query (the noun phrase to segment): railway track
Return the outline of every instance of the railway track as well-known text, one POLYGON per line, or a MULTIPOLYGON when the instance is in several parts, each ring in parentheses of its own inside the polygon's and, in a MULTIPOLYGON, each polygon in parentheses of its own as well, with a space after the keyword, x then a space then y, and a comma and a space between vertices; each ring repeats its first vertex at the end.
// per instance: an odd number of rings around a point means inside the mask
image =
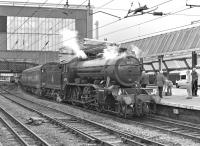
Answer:
MULTIPOLYGON (((167 118, 160 116, 155 115, 151 115, 144 118, 135 118, 127 120, 127 122, 136 124, 140 125, 154 129, 160 130, 162 133, 163 131, 169 133, 176 135, 182 136, 185 138, 191 139, 195 141, 196 142, 200 142, 200 125, 187 122, 180 121, 167 118)), ((99 114, 102 115, 107 116, 109 115, 102 113, 101 113, 91 110, 79 107, 78 108, 87 112, 91 112, 95 114, 99 114)), ((109 116, 109 117, 114 118, 117 120, 121 121, 122 119, 118 117, 110 115, 109 116)), ((74 107, 73 105, 72 107, 74 107)))
MULTIPOLYGON (((139 118, 135 117, 131 119, 126 119, 127 122, 135 124, 140 125, 154 129, 160 130, 162 133, 162 131, 176 135, 182 136, 185 138, 191 139, 197 142, 200 142, 200 125, 198 124, 190 123, 172 119, 152 114, 152 115, 147 116, 142 118, 139 118)), ((91 112, 95 114, 96 113, 107 116, 109 115, 103 113, 99 113, 95 111, 79 107, 78 108, 80 109, 87 112, 91 112)), ((112 118, 113 118, 121 122, 122 118, 110 115, 108 116, 112 118)), ((74 107, 73 105, 72 107, 74 107)))
MULTIPOLYGON (((145 116, 147 117, 139 118, 135 117, 131 119, 127 119, 125 120, 129 123, 133 123, 139 125, 140 125, 154 129, 158 129, 158 130, 162 131, 176 135, 182 136, 185 138, 191 139, 197 142, 200 142, 200 124, 195 124, 193 123, 176 120, 153 114, 149 115, 145 116)), ((73 108, 78 108, 82 110, 87 112, 91 112, 95 114, 98 114, 108 116, 108 115, 106 114, 97 112, 93 110, 87 109, 84 108, 71 105, 73 108)), ((122 118, 110 115, 109 116, 110 117, 120 121, 122 120, 122 118)))
POLYGON ((101 124, 75 116, 68 113, 45 106, 41 104, 36 103, 27 99, 22 98, 17 96, 18 100, 20 98, 21 101, 17 100, 16 99, 16 95, 14 99, 10 97, 5 94, 2 95, 2 96, 29 110, 36 113, 45 118, 52 123, 53 123, 64 129, 71 131, 79 135, 91 143, 96 144, 106 145, 113 146, 131 145, 142 146, 164 146, 163 144, 131 134, 117 130, 101 124), (34 108, 29 106, 31 105, 26 106, 25 101, 30 103, 35 106, 34 108), (55 116, 49 116, 49 112, 54 115, 55 116), (48 111, 48 114, 43 112, 48 111))
POLYGON ((6 135, 9 137, 8 138, 8 142, 10 145, 29 146, 50 146, 49 144, 32 131, 23 124, 10 114, 2 108, 0 106, 0 112, 1 118, 0 116, 0 121, 2 125, 3 127, 4 125, 4 132, 6 129, 6 133, 10 133, 6 135))
POLYGON ((154 115, 147 117, 143 122, 143 124, 148 125, 150 127, 158 129, 164 131, 174 134, 183 136, 191 139, 195 141, 200 142, 200 125, 187 122, 180 121, 167 118, 166 118, 159 116, 154 115))

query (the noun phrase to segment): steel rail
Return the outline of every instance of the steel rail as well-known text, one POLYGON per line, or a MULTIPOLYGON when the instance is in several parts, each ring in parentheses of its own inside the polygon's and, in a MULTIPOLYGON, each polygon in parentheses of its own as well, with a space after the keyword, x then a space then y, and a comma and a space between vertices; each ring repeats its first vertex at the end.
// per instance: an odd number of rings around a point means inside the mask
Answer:
MULTIPOLYGON (((13 116, 6 111, 6 110, 1 107, 0 108, 0 112, 8 119, 13 123, 16 125, 14 126, 20 126, 20 128, 24 130, 22 131, 27 134, 29 137, 30 138, 34 140, 36 142, 34 143, 40 146, 50 146, 47 142, 40 137, 31 130, 28 128, 13 116)), ((25 137, 24 139, 22 136, 20 136, 19 132, 15 131, 17 130, 14 130, 14 128, 16 129, 17 127, 13 127, 7 124, 7 123, 3 123, 7 125, 8 125, 10 130, 12 130, 12 131, 17 137, 24 145, 29 146, 28 141, 27 143, 25 139, 24 141, 25 137)))
POLYGON ((20 134, 16 134, 18 133, 5 121, 1 116, 0 118, 1 124, 2 122, 4 126, 5 125, 9 131, 13 134, 19 143, 24 146, 28 146, 28 144, 18 135, 20 134))
POLYGON ((118 140, 113 142, 107 141, 100 138, 99 138, 92 133, 91 134, 86 131, 80 129, 80 127, 77 127, 71 124, 68 123, 70 123, 69 121, 65 122, 53 118, 47 115, 36 110, 26 106, 23 104, 8 97, 4 95, 1 95, 8 99, 25 108, 35 112, 42 116, 46 118, 50 121, 55 123, 63 128, 65 128, 69 129, 82 136, 88 139, 89 138, 90 140, 99 144, 110 145, 110 146, 114 145, 118 143, 120 144, 127 143, 134 145, 141 146, 145 145, 160 146, 164 146, 163 144, 147 139, 142 137, 131 134, 124 132, 115 129, 93 121, 84 119, 79 117, 77 117, 69 113, 64 112, 60 110, 55 109, 44 105, 42 104, 36 103, 34 102, 12 94, 12 96, 14 96, 26 101, 27 101, 40 106, 41 107, 47 108, 63 114, 69 116, 73 117, 74 119, 78 119, 75 121, 81 121, 79 124, 82 122, 83 123, 85 123, 90 124, 90 128, 92 126, 94 126, 96 129, 97 127, 106 131, 111 134, 112 133, 115 135, 113 136, 118 136, 118 140), (119 139, 120 137, 120 141, 119 139))
MULTIPOLYGON (((143 120, 138 122, 138 121, 131 120, 131 122, 139 125, 142 125, 146 127, 149 127, 154 129, 157 129, 161 131, 167 132, 172 134, 179 135, 179 136, 182 136, 186 138, 188 138, 198 142, 197 141, 200 142, 200 137, 198 137, 194 135, 189 134, 192 133, 191 131, 190 133, 186 133, 186 131, 192 130, 191 129, 187 129, 188 130, 184 129, 184 130, 182 130, 184 128, 172 127, 172 124, 170 123, 167 124, 167 121, 166 120, 164 125, 164 121, 163 124, 160 123, 160 124, 158 124, 155 122, 156 120, 154 120, 154 122, 146 122, 144 118, 143 120), (167 125, 165 125, 166 123, 167 125), (185 132, 185 133, 184 133, 185 132)), ((197 130, 195 130, 195 132, 197 132, 197 130)), ((184 126, 185 128, 186 126, 184 126)), ((198 135, 200 135, 200 133, 198 135)), ((158 123, 158 120, 157 120, 158 123)), ((194 131, 193 131, 194 132, 194 131)))

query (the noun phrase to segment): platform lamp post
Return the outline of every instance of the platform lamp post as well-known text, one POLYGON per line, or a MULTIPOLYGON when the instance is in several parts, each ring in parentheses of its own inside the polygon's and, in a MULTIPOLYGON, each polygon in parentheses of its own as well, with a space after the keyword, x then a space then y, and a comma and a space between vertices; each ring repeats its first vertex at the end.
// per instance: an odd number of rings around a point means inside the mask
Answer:
POLYGON ((144 69, 144 63, 143 65, 144 59, 142 58, 138 59, 140 60, 141 68, 143 71, 144 69))
POLYGON ((197 53, 194 51, 192 51, 192 68, 195 68, 197 64, 197 53))
POLYGON ((162 64, 164 55, 159 55, 158 58, 159 67, 159 71, 163 70, 162 69, 162 64))

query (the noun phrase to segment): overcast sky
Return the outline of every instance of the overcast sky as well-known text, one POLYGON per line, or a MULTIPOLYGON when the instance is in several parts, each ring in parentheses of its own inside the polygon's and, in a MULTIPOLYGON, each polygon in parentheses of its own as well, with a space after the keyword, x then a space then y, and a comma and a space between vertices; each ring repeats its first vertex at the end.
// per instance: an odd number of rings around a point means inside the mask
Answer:
MULTIPOLYGON (((200 0, 187 0, 189 1, 183 0, 90 0, 90 4, 94 7, 94 12, 101 11, 124 18, 120 20, 118 18, 102 13, 98 13, 94 14, 94 24, 97 20, 99 23, 99 39, 102 40, 107 37, 108 41, 119 42, 124 42, 137 39, 142 37, 146 37, 147 34, 153 35, 157 32, 161 33, 160 31, 191 24, 192 21, 200 20, 200 7, 196 7, 190 8, 185 3, 194 4, 200 4, 200 0), (155 11, 163 12, 169 15, 159 16, 154 16, 150 14, 146 14, 137 16, 129 17, 124 19, 127 13, 131 6, 132 1, 133 3, 132 10, 133 10, 139 7, 139 3, 142 6, 147 5, 148 8, 156 9, 154 6, 159 5, 155 11)), ((69 5, 72 4, 76 4, 81 5, 79 4, 87 5, 89 1, 85 0, 68 0, 69 5)), ((66 3, 66 0, 48 0, 47 3, 54 3, 58 4, 59 3, 63 4, 66 3)), ((45 2, 45 0, 16 0, 14 1, 28 2, 26 1, 33 2, 45 2)), ((95 30, 95 25, 93 27, 95 30)), ((6 0, 11 1, 13 0, 6 0)), ((94 36, 95 38, 95 31, 94 36)))

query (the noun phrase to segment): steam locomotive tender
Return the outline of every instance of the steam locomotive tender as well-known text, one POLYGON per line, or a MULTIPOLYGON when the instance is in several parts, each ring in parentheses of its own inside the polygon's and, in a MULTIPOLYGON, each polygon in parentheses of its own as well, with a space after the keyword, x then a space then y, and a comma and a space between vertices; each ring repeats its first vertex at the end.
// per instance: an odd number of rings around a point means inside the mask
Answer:
POLYGON ((150 110, 149 106, 153 101, 152 96, 147 93, 144 89, 140 88, 137 84, 141 75, 141 66, 139 60, 133 56, 119 56, 113 59, 98 58, 87 60, 83 60, 75 59, 67 63, 62 64, 56 63, 50 63, 40 66, 26 70, 22 74, 21 84, 25 89, 41 96, 45 96, 52 97, 59 101, 62 100, 73 104, 74 105, 80 105, 86 108, 92 108, 99 111, 107 111, 118 114, 125 117, 128 115, 134 115, 141 116, 147 114, 150 110))
POLYGON ((53 97, 53 98, 58 99, 59 96, 60 98, 61 86, 61 78, 62 68, 60 64, 59 63, 51 62, 49 63, 48 63, 24 70, 22 73, 22 75, 20 81, 19 81, 21 85, 24 90, 35 94, 39 96, 53 97))

